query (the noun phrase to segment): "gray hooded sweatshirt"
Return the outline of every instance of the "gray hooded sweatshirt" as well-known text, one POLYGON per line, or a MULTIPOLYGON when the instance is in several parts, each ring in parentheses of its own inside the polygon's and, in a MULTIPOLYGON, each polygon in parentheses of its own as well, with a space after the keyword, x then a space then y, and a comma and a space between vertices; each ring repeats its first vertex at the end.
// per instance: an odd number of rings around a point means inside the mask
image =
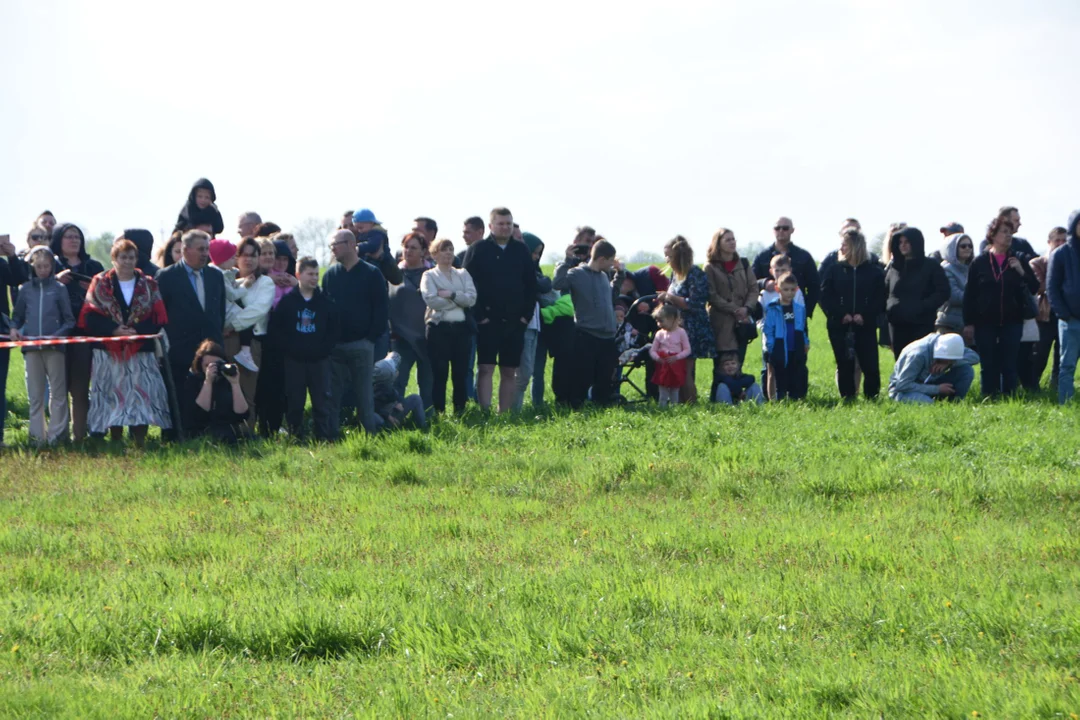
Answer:
MULTIPOLYGON (((75 319, 72 313, 68 290, 56 280, 54 275, 44 279, 35 277, 21 286, 15 308, 12 314, 12 326, 28 337, 42 337, 65 336, 75 327, 75 319)), ((41 348, 23 348, 24 352, 41 349, 41 348)), ((46 349, 58 349, 55 345, 46 349)))
POLYGON ((971 261, 974 257, 974 252, 966 265, 957 260, 957 244, 961 238, 966 238, 971 241, 970 236, 962 233, 946 236, 941 252, 943 259, 941 265, 949 282, 950 290, 950 298, 941 307, 937 316, 936 325, 944 326, 957 333, 962 332, 964 327, 963 314, 963 298, 968 278, 971 261))

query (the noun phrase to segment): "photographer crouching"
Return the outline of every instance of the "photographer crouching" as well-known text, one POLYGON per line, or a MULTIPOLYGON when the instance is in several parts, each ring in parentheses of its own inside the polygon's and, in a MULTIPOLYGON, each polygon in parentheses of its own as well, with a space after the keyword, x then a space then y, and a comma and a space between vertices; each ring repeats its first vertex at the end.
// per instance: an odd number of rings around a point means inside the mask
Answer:
POLYGON ((208 339, 198 347, 184 389, 182 400, 184 429, 189 437, 207 436, 214 440, 232 444, 244 436, 243 424, 246 418, 249 408, 240 387, 237 365, 225 361, 225 352, 222 346, 208 339))

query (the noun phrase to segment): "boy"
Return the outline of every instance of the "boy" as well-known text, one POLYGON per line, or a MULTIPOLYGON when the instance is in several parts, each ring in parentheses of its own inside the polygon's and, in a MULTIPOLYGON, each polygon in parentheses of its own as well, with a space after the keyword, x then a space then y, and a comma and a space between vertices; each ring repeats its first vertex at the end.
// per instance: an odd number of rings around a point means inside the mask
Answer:
POLYGON ((333 439, 331 416, 331 389, 332 367, 330 357, 339 335, 337 308, 331 299, 319 289, 319 272, 317 260, 306 256, 299 260, 296 275, 299 285, 284 295, 271 316, 274 334, 280 339, 284 354, 285 390, 287 402, 286 419, 291 433, 298 438, 303 439, 302 422, 306 396, 310 393, 315 436, 317 440, 329 441, 333 439))
POLYGON ((223 218, 216 205, 216 193, 213 185, 207 178, 201 178, 192 186, 187 202, 179 213, 177 224, 174 230, 186 231, 192 229, 204 229, 212 238, 224 230, 223 218))
POLYGON ((752 375, 741 372, 741 364, 737 353, 724 353, 720 358, 721 375, 719 376, 714 401, 723 404, 734 405, 744 401, 752 401, 760 404, 764 402, 764 397, 760 386, 752 375))
MULTIPOLYGON (((39 246, 32 249, 27 258, 35 276, 21 287, 11 319, 10 337, 14 341, 25 339, 66 336, 75 326, 68 290, 55 279, 56 258, 47 247, 39 246)), ((29 429, 31 440, 36 444, 52 444, 67 439, 69 415, 68 405, 65 354, 64 346, 23 347, 30 420, 29 429), (49 423, 46 432, 45 415, 46 380, 50 394, 49 423)))
POLYGON ((806 306, 795 301, 799 286, 794 275, 790 272, 778 278, 776 285, 779 291, 779 298, 771 302, 765 310, 763 338, 768 362, 768 386, 770 399, 778 400, 788 398, 803 399, 807 392, 807 377, 806 356, 810 347, 806 318, 806 306))
POLYGON ((592 246, 589 263, 583 266, 575 244, 567 247, 565 259, 557 266, 553 283, 555 289, 569 292, 573 303, 576 327, 574 346, 576 361, 570 385, 570 404, 573 409, 581 408, 587 397, 591 385, 593 402, 604 406, 610 402, 617 357, 615 334, 617 329, 614 303, 622 284, 625 273, 621 265, 615 261, 616 248, 605 240, 599 240, 592 246), (615 268, 614 277, 610 279, 608 273, 615 268))

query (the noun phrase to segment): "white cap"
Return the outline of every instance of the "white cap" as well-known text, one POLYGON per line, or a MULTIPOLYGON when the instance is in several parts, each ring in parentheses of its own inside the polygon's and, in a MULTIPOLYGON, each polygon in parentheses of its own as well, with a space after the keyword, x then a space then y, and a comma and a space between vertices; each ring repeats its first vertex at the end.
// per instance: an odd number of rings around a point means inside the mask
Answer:
POLYGON ((964 355, 965 349, 964 341, 960 335, 953 333, 941 334, 934 342, 933 351, 933 358, 936 360, 947 360, 954 361, 962 359, 964 355))

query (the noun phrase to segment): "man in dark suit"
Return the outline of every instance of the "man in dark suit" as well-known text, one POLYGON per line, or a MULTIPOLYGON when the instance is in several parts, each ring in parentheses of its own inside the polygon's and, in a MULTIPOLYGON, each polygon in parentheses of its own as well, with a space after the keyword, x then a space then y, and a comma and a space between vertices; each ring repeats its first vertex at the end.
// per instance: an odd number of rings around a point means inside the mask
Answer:
POLYGON ((209 266, 209 234, 198 230, 190 230, 182 236, 182 261, 159 271, 156 277, 168 317, 166 328, 169 344, 168 360, 176 387, 181 388, 186 378, 198 347, 206 338, 218 343, 223 342, 223 329, 225 314, 225 291, 223 274, 216 268, 209 266))

